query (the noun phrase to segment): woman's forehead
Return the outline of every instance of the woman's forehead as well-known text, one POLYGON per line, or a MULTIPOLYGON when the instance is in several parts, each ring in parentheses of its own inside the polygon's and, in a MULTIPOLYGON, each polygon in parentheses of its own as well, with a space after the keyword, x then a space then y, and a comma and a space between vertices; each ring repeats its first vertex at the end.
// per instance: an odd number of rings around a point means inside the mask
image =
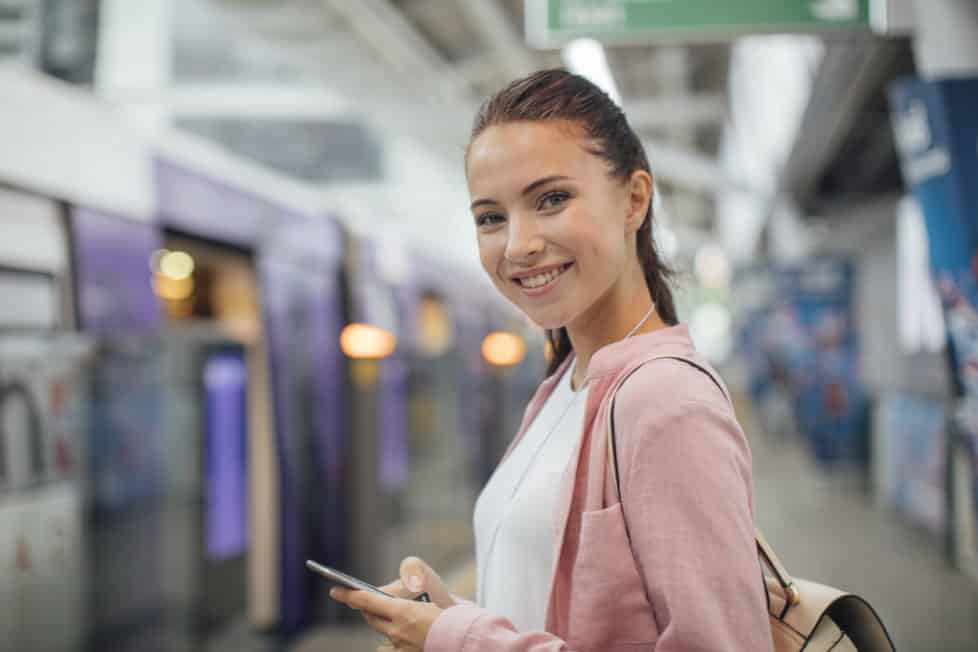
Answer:
POLYGON ((577 127, 564 121, 539 121, 506 123, 492 126, 483 131, 471 144, 466 161, 470 184, 484 176, 495 177, 500 173, 511 176, 526 172, 537 174, 571 174, 595 163, 594 156, 586 148, 588 141, 577 127))

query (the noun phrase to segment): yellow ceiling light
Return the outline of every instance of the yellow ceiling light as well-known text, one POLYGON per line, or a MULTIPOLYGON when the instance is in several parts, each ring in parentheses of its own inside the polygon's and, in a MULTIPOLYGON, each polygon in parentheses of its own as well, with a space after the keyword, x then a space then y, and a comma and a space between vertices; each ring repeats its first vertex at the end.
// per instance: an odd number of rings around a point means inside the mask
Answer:
POLYGON ((345 327, 340 336, 340 346, 344 354, 351 358, 358 359, 379 359, 389 357, 396 349, 396 339, 394 335, 385 329, 368 324, 354 323, 345 327))
POLYGON ((526 345, 522 337, 508 332, 494 332, 485 337, 482 344, 482 354, 486 361, 493 365, 500 366, 511 366, 519 364, 524 358, 526 354, 526 345))
POLYGON ((159 270, 162 275, 176 281, 179 281, 190 278, 193 273, 195 266, 194 260, 188 253, 181 251, 168 251, 159 258, 159 270))

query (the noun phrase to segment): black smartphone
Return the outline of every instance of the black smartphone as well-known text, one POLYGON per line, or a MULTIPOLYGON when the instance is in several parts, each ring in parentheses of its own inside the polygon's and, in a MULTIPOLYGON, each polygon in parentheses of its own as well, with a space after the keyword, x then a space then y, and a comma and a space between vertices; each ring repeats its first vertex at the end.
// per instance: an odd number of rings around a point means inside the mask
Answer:
MULTIPOLYGON (((344 586, 351 589, 368 591, 389 597, 395 597, 383 591, 377 587, 364 581, 337 570, 320 564, 311 560, 306 560, 306 567, 333 582, 344 586)), ((413 599, 416 601, 430 603, 430 598, 426 592, 413 599)))

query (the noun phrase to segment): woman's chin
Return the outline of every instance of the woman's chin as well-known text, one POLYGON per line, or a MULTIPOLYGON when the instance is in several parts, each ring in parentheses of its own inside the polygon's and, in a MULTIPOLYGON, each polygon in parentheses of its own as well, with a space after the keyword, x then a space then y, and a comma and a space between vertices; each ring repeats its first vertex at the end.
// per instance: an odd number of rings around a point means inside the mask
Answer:
POLYGON ((537 315, 526 313, 532 322, 544 330, 556 330, 565 326, 566 326, 568 320, 550 315, 537 315))
POLYGON ((566 310, 556 310, 557 306, 527 306, 522 297, 518 297, 509 296, 511 303, 516 307, 531 321, 537 326, 545 330, 555 330, 566 326, 571 320, 566 310))

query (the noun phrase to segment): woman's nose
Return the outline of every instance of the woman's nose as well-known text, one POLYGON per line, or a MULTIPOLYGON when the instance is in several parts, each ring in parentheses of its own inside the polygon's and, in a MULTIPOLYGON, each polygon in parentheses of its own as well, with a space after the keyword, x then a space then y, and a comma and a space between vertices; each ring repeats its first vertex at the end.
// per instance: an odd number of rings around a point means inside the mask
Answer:
POLYGON ((510 218, 505 256, 508 261, 519 263, 531 260, 540 254, 544 247, 544 242, 539 232, 530 220, 510 218))

